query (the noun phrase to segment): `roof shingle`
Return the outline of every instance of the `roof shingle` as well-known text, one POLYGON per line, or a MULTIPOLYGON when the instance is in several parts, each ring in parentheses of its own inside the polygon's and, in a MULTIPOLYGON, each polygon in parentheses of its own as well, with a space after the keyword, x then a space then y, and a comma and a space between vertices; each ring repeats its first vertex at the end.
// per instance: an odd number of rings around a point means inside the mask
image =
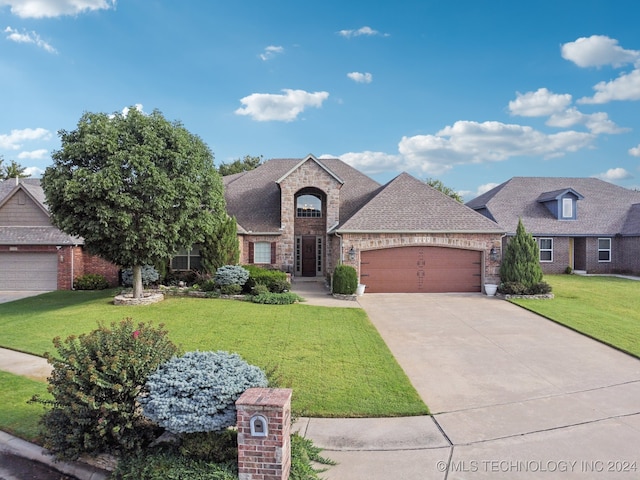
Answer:
POLYGON ((487 214, 491 215, 501 227, 511 234, 515 232, 520 217, 527 231, 535 235, 563 236, 628 235, 640 235, 640 212, 632 205, 640 203, 640 192, 634 191, 594 178, 542 177, 514 177, 490 191, 470 201, 466 205, 478 211, 487 208, 487 214), (577 201, 577 220, 559 220, 539 201, 542 194, 546 199, 550 194, 569 190, 570 188, 584 197, 577 201))

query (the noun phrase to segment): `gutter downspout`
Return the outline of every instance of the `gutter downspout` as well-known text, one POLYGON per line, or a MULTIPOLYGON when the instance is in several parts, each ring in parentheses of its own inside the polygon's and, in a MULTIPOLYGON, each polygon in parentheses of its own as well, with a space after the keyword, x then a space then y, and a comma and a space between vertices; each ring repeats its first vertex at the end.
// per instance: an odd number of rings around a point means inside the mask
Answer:
MULTIPOLYGON (((339 252, 340 250, 339 264, 343 264, 343 239, 341 235, 336 231, 334 233, 339 239, 339 252)), ((330 276, 331 280, 330 291, 333 292, 333 275, 330 276)), ((334 229, 338 226, 339 222, 339 221, 330 229, 330 230, 334 229)))
POLYGON ((74 246, 70 245, 71 265, 71 290, 75 290, 74 285, 74 246))

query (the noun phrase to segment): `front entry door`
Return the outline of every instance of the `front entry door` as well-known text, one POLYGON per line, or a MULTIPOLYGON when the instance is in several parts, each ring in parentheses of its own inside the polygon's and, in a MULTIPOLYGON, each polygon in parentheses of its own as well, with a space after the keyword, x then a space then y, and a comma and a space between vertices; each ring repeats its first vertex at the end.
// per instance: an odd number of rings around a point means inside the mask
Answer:
POLYGON ((316 276, 316 236, 302 236, 302 276, 316 276))

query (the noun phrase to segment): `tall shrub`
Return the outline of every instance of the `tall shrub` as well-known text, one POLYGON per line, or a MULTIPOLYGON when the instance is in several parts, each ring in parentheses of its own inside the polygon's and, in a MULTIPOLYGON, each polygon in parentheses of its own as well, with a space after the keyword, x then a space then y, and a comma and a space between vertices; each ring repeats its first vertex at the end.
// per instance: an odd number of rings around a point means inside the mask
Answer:
POLYGON ((167 334, 162 325, 155 327, 150 324, 140 323, 136 326, 130 318, 117 324, 113 322, 109 328, 100 323, 99 328, 87 334, 69 337, 63 341, 58 337, 53 340, 58 355, 45 354, 48 361, 53 367, 49 389, 54 398, 53 407, 42 416, 44 446, 60 458, 74 459, 83 454, 137 452, 153 438, 156 429, 141 413, 137 399, 145 383, 147 376, 161 364, 177 353, 177 347, 167 338, 167 334))
POLYGON ((339 265, 334 269, 333 282, 333 293, 340 294, 351 295, 355 293, 357 288, 358 282, 357 273, 354 267, 346 265, 339 265))
POLYGON ((237 234, 237 225, 235 217, 226 216, 216 227, 211 235, 207 235, 204 241, 200 246, 200 252, 203 269, 207 272, 212 273, 224 265, 236 265, 239 260, 239 244, 237 234))
POLYGON ((543 275, 539 262, 539 251, 537 243, 531 234, 527 233, 520 218, 517 228, 515 236, 507 243, 500 268, 500 275, 502 283, 520 283, 528 290, 542 281, 543 275))

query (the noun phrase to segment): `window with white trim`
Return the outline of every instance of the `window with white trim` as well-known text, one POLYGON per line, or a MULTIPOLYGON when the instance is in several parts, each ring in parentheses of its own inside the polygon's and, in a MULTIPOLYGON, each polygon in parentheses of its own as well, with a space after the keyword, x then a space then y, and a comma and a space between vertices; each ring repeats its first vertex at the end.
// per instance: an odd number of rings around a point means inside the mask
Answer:
POLYGON ((573 199, 571 198, 563 198, 562 201, 562 218, 573 218, 573 199))
POLYGON ((553 238, 539 238, 539 256, 540 262, 553 262, 553 238))
POLYGON ((598 238, 598 262, 611 262, 611 238, 598 238))
POLYGON ((254 242, 254 264, 271 264, 271 242, 254 242))
POLYGON ((182 249, 180 250, 177 255, 174 256, 171 261, 171 268, 174 270, 201 270, 201 261, 200 252, 198 247, 194 247, 190 250, 182 249))

